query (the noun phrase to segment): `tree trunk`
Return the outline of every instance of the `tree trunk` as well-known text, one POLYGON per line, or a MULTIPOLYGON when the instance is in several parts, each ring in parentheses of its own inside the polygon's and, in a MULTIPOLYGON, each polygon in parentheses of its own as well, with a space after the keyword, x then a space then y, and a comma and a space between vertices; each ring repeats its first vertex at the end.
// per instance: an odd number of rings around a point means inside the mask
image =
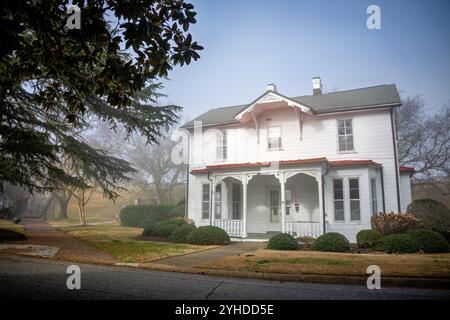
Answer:
POLYGON ((59 213, 59 218, 62 219, 68 219, 68 205, 72 196, 72 195, 70 192, 67 196, 65 193, 58 195, 59 213))

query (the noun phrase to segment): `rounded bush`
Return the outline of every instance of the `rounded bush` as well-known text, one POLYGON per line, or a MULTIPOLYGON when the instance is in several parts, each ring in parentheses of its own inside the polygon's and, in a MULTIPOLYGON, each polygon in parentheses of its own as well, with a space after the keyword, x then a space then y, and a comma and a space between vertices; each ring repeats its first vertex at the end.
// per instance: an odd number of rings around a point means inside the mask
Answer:
POLYGON ((171 224, 175 224, 176 226, 180 226, 188 224, 184 219, 176 218, 172 218, 170 219, 164 220, 158 223, 161 224, 165 224, 163 225, 171 224))
POLYGON ((186 239, 188 243, 202 245, 226 244, 230 244, 230 239, 227 233, 222 229, 218 227, 214 226, 201 226, 189 234, 186 239))
POLYGON ((418 251, 418 244, 415 239, 413 239, 410 235, 405 233, 406 234, 394 234, 383 237, 382 241, 378 247, 382 251, 389 253, 414 253, 418 251))
POLYGON ((143 234, 144 236, 148 236, 164 238, 169 238, 169 237, 175 229, 179 227, 177 224, 171 223, 156 223, 158 224, 148 225, 144 228, 143 234))
POLYGON ((374 248, 382 239, 382 235, 378 232, 377 231, 368 229, 369 230, 363 230, 359 231, 356 237, 358 247, 363 248, 374 248))
POLYGON ((346 237, 341 234, 334 232, 329 232, 331 233, 326 233, 318 237, 311 245, 311 249, 315 251, 334 252, 345 252, 350 250, 350 244, 346 237))
POLYGON ((449 245, 445 238, 440 234, 434 231, 426 229, 414 229, 416 230, 411 230, 407 232, 410 237, 415 240, 418 246, 418 249, 426 253, 441 253, 448 252, 449 245))
POLYGON ((188 235, 195 230, 197 230, 195 226, 191 224, 187 224, 176 227, 169 237, 170 240, 181 243, 186 243, 188 235))
POLYGON ((298 250, 298 242, 293 236, 289 234, 282 233, 272 236, 270 239, 267 246, 267 249, 280 250, 298 250))

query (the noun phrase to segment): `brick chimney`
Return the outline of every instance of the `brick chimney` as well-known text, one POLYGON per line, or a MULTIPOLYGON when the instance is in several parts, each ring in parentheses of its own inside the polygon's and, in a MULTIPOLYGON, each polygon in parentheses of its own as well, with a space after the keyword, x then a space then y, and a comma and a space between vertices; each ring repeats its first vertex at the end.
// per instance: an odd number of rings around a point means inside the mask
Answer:
POLYGON ((313 95, 321 95, 322 93, 322 85, 321 78, 319 77, 315 77, 312 79, 313 91, 313 95))

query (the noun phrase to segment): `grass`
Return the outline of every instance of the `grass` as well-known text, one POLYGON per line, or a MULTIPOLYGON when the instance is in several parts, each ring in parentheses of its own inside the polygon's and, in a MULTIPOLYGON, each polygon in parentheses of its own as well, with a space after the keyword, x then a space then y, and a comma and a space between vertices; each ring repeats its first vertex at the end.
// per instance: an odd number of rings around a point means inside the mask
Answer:
POLYGON ((217 269, 237 271, 263 272, 272 273, 299 274, 333 275, 356 276, 367 276, 367 267, 371 265, 377 265, 381 268, 383 276, 390 277, 450 278, 450 253, 440 254, 404 254, 400 255, 376 254, 331 253, 307 251, 280 251, 262 249, 252 252, 252 256, 241 255, 228 257, 204 263, 201 267, 212 269, 217 269))
POLYGON ((142 228, 125 227, 111 224, 105 224, 103 225, 72 226, 60 227, 58 229, 87 242, 99 250, 104 252, 112 256, 120 262, 127 263, 138 263, 147 262, 167 257, 194 252, 204 250, 210 247, 192 245, 138 240, 136 238, 142 234, 142 228))
POLYGON ((20 224, 16 224, 10 220, 2 219, 0 219, 0 229, 4 229, 14 231, 19 233, 24 234, 24 230, 23 226, 19 223, 20 224))

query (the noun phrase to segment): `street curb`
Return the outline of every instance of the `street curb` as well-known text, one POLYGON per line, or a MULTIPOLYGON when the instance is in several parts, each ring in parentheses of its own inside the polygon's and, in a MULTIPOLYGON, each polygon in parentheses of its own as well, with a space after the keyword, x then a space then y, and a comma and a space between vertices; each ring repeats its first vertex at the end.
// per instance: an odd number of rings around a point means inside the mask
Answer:
MULTIPOLYGON (((139 264, 139 268, 159 271, 176 272, 217 276, 252 279, 278 281, 305 282, 335 284, 343 284, 366 285, 367 277, 355 276, 318 275, 283 274, 281 273, 264 273, 241 271, 219 270, 200 268, 185 268, 151 263, 149 264, 139 264)), ((412 278, 403 278, 381 277, 381 285, 388 287, 413 287, 422 288, 445 289, 450 289, 450 279, 434 279, 412 278)))

